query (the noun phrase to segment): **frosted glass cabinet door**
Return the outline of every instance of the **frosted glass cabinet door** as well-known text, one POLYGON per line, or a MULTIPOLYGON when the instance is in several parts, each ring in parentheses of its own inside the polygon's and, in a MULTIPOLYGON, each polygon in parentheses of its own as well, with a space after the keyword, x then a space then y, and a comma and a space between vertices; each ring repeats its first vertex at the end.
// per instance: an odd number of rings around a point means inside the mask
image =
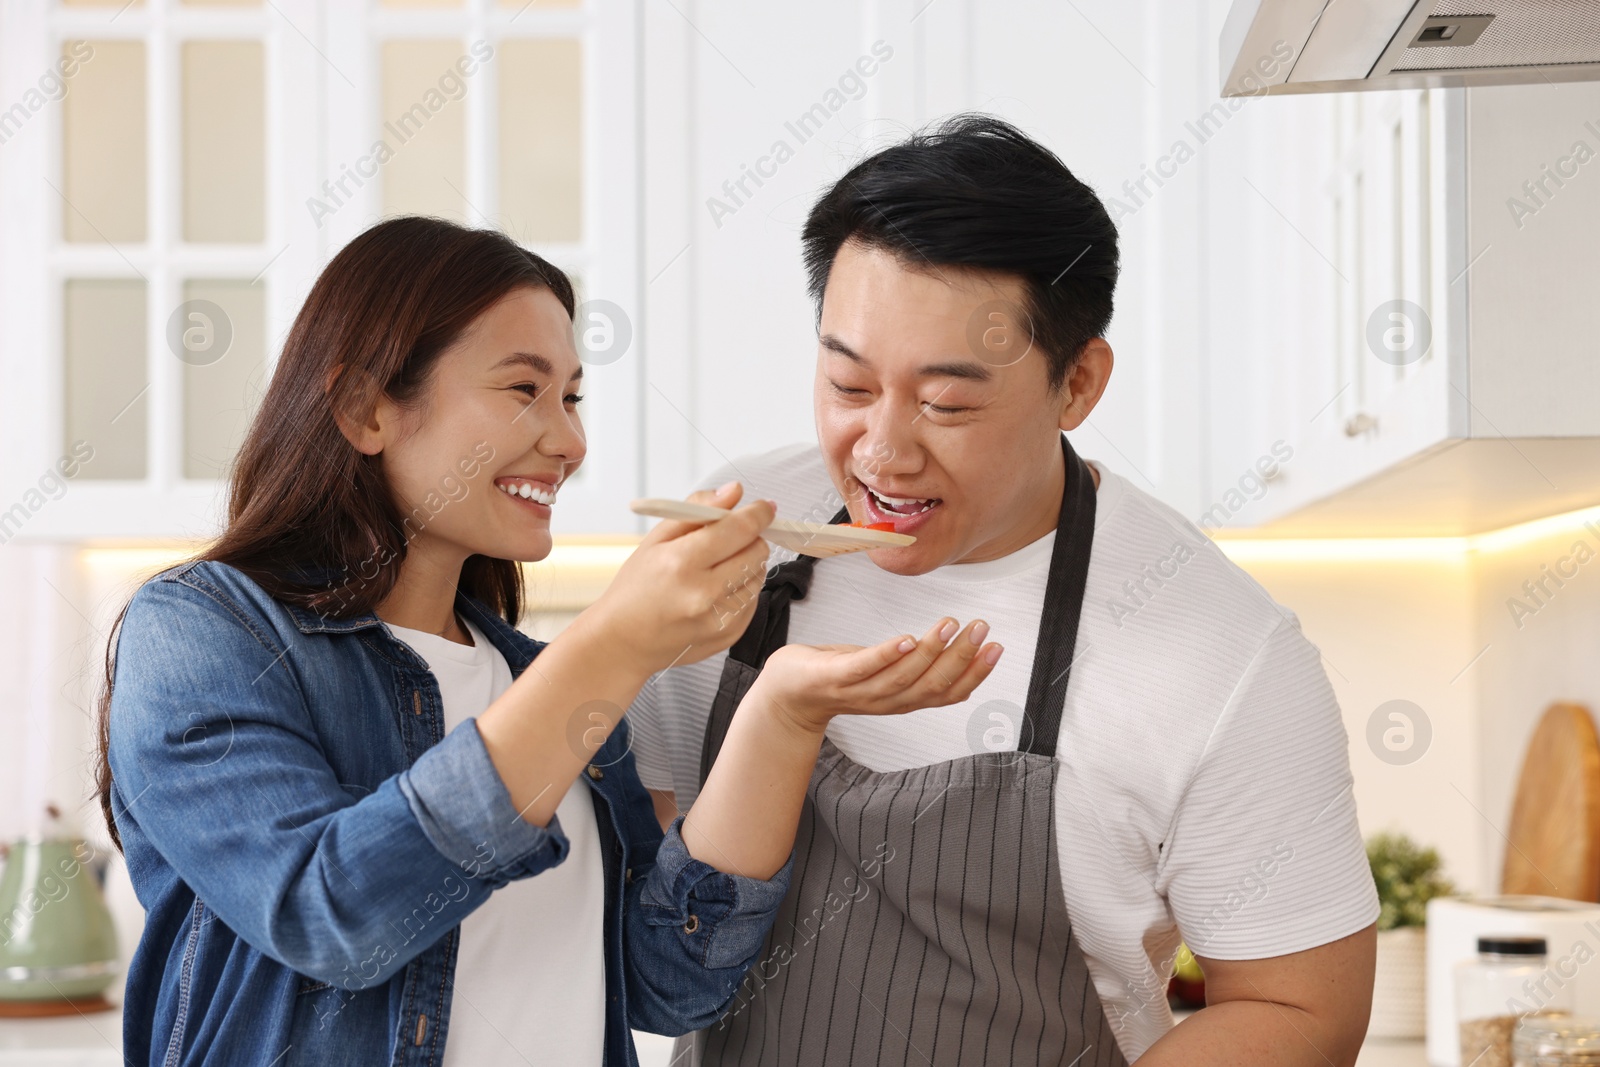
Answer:
POLYGON ((460 77, 455 63, 468 52, 461 39, 443 40, 390 40, 382 48, 381 128, 375 134, 387 144, 392 155, 381 170, 383 212, 437 215, 459 220, 465 215, 465 108, 461 98, 471 90, 471 80, 460 77))
POLYGON ((501 214, 507 231, 524 243, 578 242, 581 238, 582 128, 581 96, 583 83, 581 42, 575 39, 550 38, 504 41, 497 52, 500 77, 500 170, 499 181, 501 214))
POLYGON ((242 280, 190 280, 182 290, 189 317, 185 327, 195 331, 199 343, 184 349, 182 379, 183 477, 193 479, 224 478, 265 387, 266 337, 264 291, 260 284, 242 280))
POLYGON ((63 58, 80 56, 85 45, 92 49, 92 58, 81 64, 62 103, 62 234, 67 242, 120 243, 145 241, 147 234, 146 195, 146 46, 142 41, 64 41, 63 58))
POLYGON ((141 280, 113 279, 78 279, 67 281, 63 288, 64 322, 63 453, 71 452, 76 441, 86 441, 93 449, 93 459, 84 466, 82 477, 98 480, 139 480, 147 474, 148 370, 145 344, 146 284, 141 280))
POLYGON ((265 111, 264 48, 256 41, 188 41, 182 45, 182 94, 183 238, 189 242, 250 243, 263 241, 265 230, 265 111))

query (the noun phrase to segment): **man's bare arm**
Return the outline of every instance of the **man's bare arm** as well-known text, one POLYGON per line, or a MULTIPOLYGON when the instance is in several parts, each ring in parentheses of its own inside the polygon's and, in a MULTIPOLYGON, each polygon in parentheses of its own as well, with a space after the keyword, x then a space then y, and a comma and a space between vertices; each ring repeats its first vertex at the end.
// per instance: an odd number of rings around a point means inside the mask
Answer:
POLYGON ((1210 1065, 1272 1065, 1276 1067, 1353 1067, 1366 1032, 1372 999, 1376 938, 1375 925, 1333 942, 1301 952, 1264 959, 1233 961, 1197 957, 1205 977, 1206 1007, 1189 1017, 1155 1043, 1138 1062, 1141 1067, 1206 1067, 1210 1065))

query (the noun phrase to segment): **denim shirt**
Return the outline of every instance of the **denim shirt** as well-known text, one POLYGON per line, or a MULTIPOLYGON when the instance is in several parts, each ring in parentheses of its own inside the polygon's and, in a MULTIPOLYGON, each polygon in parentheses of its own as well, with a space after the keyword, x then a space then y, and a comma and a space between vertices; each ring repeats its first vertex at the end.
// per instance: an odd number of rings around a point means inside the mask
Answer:
MULTIPOLYGON (((129 968, 124 1014, 124 1054, 128 1064, 439 1065, 447 1039, 461 920, 498 888, 563 862, 570 845, 555 817, 544 829, 521 819, 488 756, 473 719, 444 735, 441 693, 425 662, 373 616, 331 619, 277 601, 241 572, 215 561, 185 564, 146 583, 132 600, 120 632, 110 726, 114 816, 147 925, 129 968)), ((594 802, 605 871, 605 1065, 637 1064, 630 1027, 673 1036, 704 1027, 720 1017, 757 953, 786 891, 793 859, 769 882, 726 874, 688 856, 676 821, 664 836, 635 768, 625 719, 578 778, 594 802)), ((456 607, 477 625, 519 675, 543 647, 470 598, 456 607)))

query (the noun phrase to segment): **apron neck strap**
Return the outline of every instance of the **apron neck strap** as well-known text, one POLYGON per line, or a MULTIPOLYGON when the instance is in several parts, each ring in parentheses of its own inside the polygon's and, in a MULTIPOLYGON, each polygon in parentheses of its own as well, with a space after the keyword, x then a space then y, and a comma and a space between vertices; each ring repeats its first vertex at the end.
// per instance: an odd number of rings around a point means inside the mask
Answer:
MULTIPOLYGON (((791 602, 805 598, 812 579, 817 557, 800 555, 775 567, 770 573, 761 590, 756 609, 744 633, 728 652, 730 658, 759 670, 772 652, 786 644, 791 602)), ((842 507, 829 522, 835 524, 849 521, 848 507, 842 507)))
POLYGON ((1097 492, 1092 474, 1062 434, 1061 442, 1065 463, 1065 480, 1028 690, 1019 750, 1052 757, 1055 753, 1085 593, 1094 531, 1097 492))

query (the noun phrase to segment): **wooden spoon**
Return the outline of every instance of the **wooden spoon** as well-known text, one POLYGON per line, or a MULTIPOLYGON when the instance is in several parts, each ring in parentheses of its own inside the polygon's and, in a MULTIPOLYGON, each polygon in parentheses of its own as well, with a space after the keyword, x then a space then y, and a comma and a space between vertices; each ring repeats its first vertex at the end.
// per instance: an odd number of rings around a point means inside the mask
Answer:
MULTIPOLYGON (((917 539, 912 535, 841 525, 812 523, 777 519, 762 531, 763 538, 775 545, 806 555, 822 558, 885 547, 898 547, 913 544, 917 539)), ((653 498, 634 500, 630 505, 632 512, 645 516, 704 524, 718 520, 730 514, 729 510, 675 500, 653 498)))

